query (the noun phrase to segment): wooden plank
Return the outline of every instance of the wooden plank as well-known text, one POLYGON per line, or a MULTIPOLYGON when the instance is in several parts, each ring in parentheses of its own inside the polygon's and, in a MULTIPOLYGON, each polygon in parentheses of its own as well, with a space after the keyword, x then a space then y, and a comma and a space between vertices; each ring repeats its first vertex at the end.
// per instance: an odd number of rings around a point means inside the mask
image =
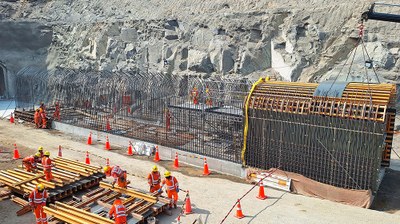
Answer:
POLYGON ((108 190, 105 191, 91 197, 84 201, 77 203, 74 207, 80 208, 88 205, 98 200, 99 199, 112 193, 114 191, 108 190))
POLYGON ((111 224, 115 223, 111 220, 103 217, 101 217, 95 214, 88 212, 82 210, 71 206, 66 205, 57 201, 55 203, 58 209, 64 208, 70 211, 70 213, 79 214, 81 215, 77 217, 83 216, 81 217, 89 217, 95 220, 97 222, 94 224, 111 224))
POLYGON ((25 214, 31 211, 32 211, 32 209, 30 205, 29 204, 24 206, 22 208, 16 212, 17 216, 20 216, 25 214))
POLYGON ((17 187, 17 186, 30 182, 34 180, 36 180, 40 178, 44 177, 44 174, 39 174, 41 175, 37 175, 35 176, 24 180, 13 184, 13 187, 17 187))
POLYGON ((141 199, 143 199, 150 202, 155 203, 157 202, 157 197, 150 195, 138 192, 131 189, 119 188, 121 187, 115 186, 113 189, 111 185, 111 184, 103 182, 100 182, 100 187, 108 189, 112 189, 114 191, 134 197, 141 199))

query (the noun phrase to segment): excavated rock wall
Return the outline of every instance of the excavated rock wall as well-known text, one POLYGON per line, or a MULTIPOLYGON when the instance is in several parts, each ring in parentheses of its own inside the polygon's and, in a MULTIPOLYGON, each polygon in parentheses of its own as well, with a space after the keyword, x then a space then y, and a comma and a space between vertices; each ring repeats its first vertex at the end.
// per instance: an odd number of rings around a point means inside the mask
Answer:
MULTIPOLYGON (((41 25, 52 31, 51 43, 43 48, 32 51, 23 39, 14 39, 18 43, 1 49, 0 60, 6 61, 5 65, 14 73, 26 65, 44 64, 49 69, 59 67, 87 70, 142 70, 157 71, 174 74, 189 74, 205 76, 220 75, 255 78, 267 75, 277 75, 286 80, 297 81, 318 81, 337 77, 339 74, 344 77, 351 76, 351 80, 366 80, 362 51, 356 52, 353 71, 340 74, 340 70, 354 48, 358 34, 357 26, 361 13, 367 10, 371 0, 306 0, 302 1, 286 0, 172 0, 167 2, 158 0, 89 0, 25 1, 0 1, 0 15, 1 23, 12 22, 16 24, 29 22, 41 25), (41 58, 33 60, 26 58, 41 58)), ((368 21, 366 24, 365 41, 381 81, 398 83, 400 67, 399 53, 400 43, 400 24, 385 22, 368 21)), ((400 9, 382 8, 386 12, 400 13, 400 9)), ((33 38, 27 41, 34 45, 38 40, 33 38)), ((396 0, 388 1, 396 4, 396 0)))

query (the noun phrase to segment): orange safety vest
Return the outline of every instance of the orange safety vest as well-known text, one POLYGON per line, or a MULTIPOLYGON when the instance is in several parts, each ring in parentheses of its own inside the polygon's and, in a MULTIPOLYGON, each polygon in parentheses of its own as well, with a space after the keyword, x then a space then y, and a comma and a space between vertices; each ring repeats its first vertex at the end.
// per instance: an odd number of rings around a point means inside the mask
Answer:
POLYGON ((168 180, 169 179, 164 179, 162 183, 163 185, 166 184, 167 186, 167 190, 176 190, 177 186, 178 188, 179 186, 177 179, 175 177, 171 176, 172 177, 168 180))
POLYGON ((28 201, 32 206, 33 204, 40 205, 44 205, 46 203, 47 197, 47 191, 45 190, 41 193, 36 189, 33 191, 32 191, 29 197, 28 201))
POLYGON ((156 185, 158 185, 160 182, 160 173, 158 170, 157 172, 153 173, 155 172, 151 172, 148 176, 148 183, 153 186, 156 185))
POLYGON ((24 163, 29 163, 32 167, 36 167, 37 165, 36 166, 36 161, 34 157, 35 156, 27 156, 29 157, 25 157, 23 160, 24 163))
POLYGON ((52 164, 51 159, 47 157, 43 157, 42 159, 42 163, 44 170, 51 171, 52 164))
POLYGON ((109 212, 109 216, 114 216, 115 220, 115 223, 126 223, 126 209, 125 207, 120 200, 116 200, 113 205, 109 212))

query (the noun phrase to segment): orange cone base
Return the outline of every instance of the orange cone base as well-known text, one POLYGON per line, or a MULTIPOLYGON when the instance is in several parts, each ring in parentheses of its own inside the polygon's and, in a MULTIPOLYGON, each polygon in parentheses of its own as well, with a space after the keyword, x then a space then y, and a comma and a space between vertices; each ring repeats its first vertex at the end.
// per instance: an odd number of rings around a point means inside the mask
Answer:
POLYGON ((20 157, 18 150, 14 150, 13 160, 14 159, 19 159, 20 157))
POLYGON ((131 156, 132 154, 133 156, 133 150, 131 144, 128 148, 127 155, 131 156))
POLYGON ((176 169, 180 168, 179 167, 179 163, 175 160, 173 167, 176 169))
POLYGON ((110 144, 109 142, 106 142, 105 147, 106 150, 110 150, 111 149, 110 144))
POLYGON ((87 143, 88 145, 92 145, 92 138, 90 137, 88 137, 87 143))
POLYGON ((237 217, 235 218, 241 219, 245 217, 242 213, 241 215, 239 214, 240 215, 237 214, 233 217, 237 217))
POLYGON ((267 196, 261 197, 263 196, 258 195, 257 198, 261 200, 264 200, 268 198, 267 196))

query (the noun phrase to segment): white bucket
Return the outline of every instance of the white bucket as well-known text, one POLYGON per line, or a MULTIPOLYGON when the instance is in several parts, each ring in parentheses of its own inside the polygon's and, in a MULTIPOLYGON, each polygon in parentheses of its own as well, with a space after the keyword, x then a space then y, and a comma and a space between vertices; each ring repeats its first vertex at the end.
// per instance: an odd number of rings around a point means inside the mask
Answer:
POLYGON ((150 224, 156 224, 156 218, 154 217, 150 217, 148 218, 147 219, 147 223, 150 224))

